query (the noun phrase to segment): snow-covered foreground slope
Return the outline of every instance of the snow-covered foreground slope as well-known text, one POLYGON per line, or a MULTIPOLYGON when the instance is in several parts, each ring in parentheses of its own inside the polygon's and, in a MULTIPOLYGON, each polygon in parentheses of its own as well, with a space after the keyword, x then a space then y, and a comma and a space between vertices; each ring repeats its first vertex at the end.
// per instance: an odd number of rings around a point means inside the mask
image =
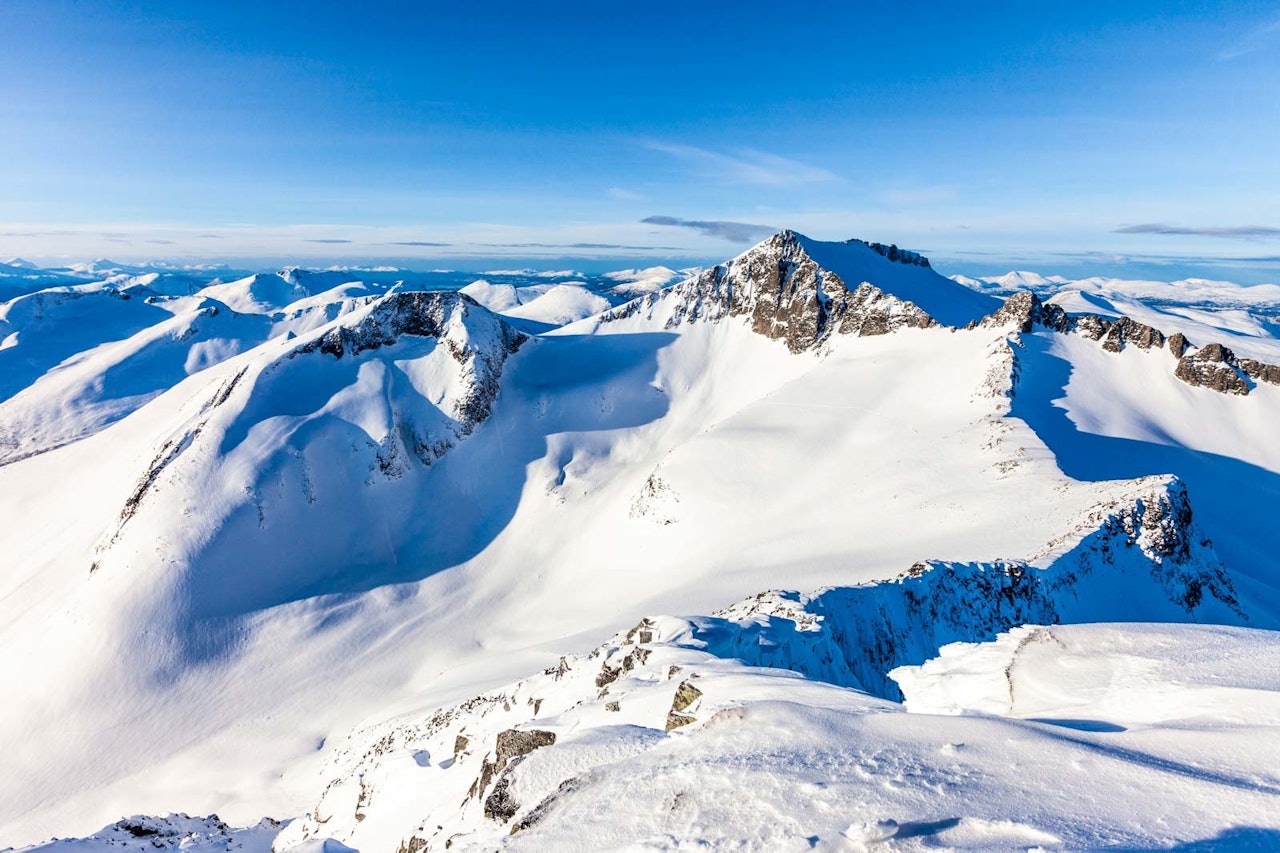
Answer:
MULTIPOLYGON (((1024 623, 1115 621, 1214 622, 1274 629, 1280 609, 1280 557, 1267 539, 1280 465, 1264 427, 1280 417, 1280 387, 1267 377, 1280 352, 1264 325, 1228 359, 1203 330, 1175 353, 1173 332, 993 298, 941 277, 920 256, 872 243, 820 244, 785 231, 727 263, 674 282, 670 271, 632 271, 606 287, 558 275, 516 287, 506 272, 454 294, 282 272, 152 301, 98 286, 74 304, 110 306, 119 331, 78 332, 48 312, 12 327, 29 376, 7 401, 16 444, 40 436, 34 455, 14 451, 0 471, 0 543, 0 681, 0 746, 12 771, 0 777, 0 838, 8 844, 94 830, 126 814, 216 813, 235 824, 297 817, 286 838, 334 836, 364 850, 395 849, 436 813, 408 792, 472 783, 499 730, 478 732, 468 773, 436 777, 456 743, 426 746, 396 767, 432 772, 383 786, 378 813, 357 821, 359 722, 409 712, 416 720, 557 663, 652 613, 711 613, 744 599, 717 620, 776 624, 790 608, 832 629, 750 634, 713 648, 683 642, 715 620, 672 620, 655 653, 725 673, 724 704, 759 702, 759 720, 697 758, 703 789, 733 777, 743 738, 769 744, 793 731, 817 764, 768 748, 794 775, 739 777, 743 803, 798 800, 826 773, 816 741, 853 735, 870 711, 909 742, 930 727, 901 711, 890 669, 925 663, 950 641, 981 641, 1024 623), (355 793, 339 823, 319 823, 325 789, 355 793), (756 597, 776 588, 816 590, 801 597, 756 597), (747 665, 780 665, 808 674, 809 680, 747 665), (138 385, 115 389, 107 364, 138 385)), ((1063 794, 1056 819, 999 828, 1016 813, 994 792, 1017 782, 980 762, 987 809, 957 799, 953 814, 855 809, 862 844, 879 819, 898 819, 901 843, 988 846, 1104 844, 1105 815, 1074 835, 1063 828, 1082 806, 1063 794)), ((663 732, 679 681, 652 667, 642 677, 659 725, 606 708, 605 684, 566 684, 557 708, 514 703, 493 721, 565 733, 578 712, 610 722, 579 768, 613 754, 643 763, 695 735, 663 732)), ((489 844, 512 827, 485 817, 479 790, 465 811, 451 798, 438 820, 489 844)), ((1115 843, 1207 837, 1241 818, 1114 834, 1115 843)), ((732 831, 736 812, 711 810, 657 846, 732 831)), ((862 794, 848 787, 818 837, 852 845, 838 817, 862 794)), ((509 842, 558 849, 552 821, 509 842)), ((765 847, 782 836, 741 839, 765 847)))
POLYGON ((905 708, 826 681, 731 660, 739 636, 774 654, 797 653, 790 665, 821 666, 820 645, 813 639, 833 626, 803 611, 779 609, 781 616, 745 615, 736 607, 720 618, 645 620, 584 657, 563 658, 546 672, 433 713, 408 713, 362 730, 331 757, 320 801, 276 840, 277 851, 330 836, 367 850, 580 849, 598 850, 716 848, 787 850, 943 849, 1002 850, 1164 849, 1182 841, 1191 849, 1266 849, 1280 839, 1279 684, 1280 644, 1273 632, 1191 626, 1103 625, 1018 628, 991 643, 947 645, 937 662, 893 671, 908 696, 905 708))

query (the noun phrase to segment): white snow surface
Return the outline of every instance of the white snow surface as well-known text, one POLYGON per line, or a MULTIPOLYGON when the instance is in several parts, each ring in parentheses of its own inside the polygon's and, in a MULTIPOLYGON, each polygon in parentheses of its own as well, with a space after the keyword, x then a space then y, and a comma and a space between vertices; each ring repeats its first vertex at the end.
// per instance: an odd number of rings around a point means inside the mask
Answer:
MULTIPOLYGON (((292 269, 215 284, 102 262, 66 273, 99 279, 26 291, 0 304, 0 657, 1 845, 76 834, 75 849, 104 849, 121 815, 215 814, 236 827, 293 818, 275 848, 394 850, 430 819, 466 836, 460 849, 682 849, 706 844, 747 849, 919 849, 1135 849, 1218 841, 1264 849, 1280 837, 1274 680, 1280 563, 1268 526, 1280 500, 1279 385, 1235 397, 1180 382, 1168 350, 1108 352, 1081 336, 969 325, 1001 304, 916 263, 894 262, 865 244, 800 242, 810 257, 854 289, 864 280, 943 323, 875 336, 838 335, 797 354, 736 316, 681 323, 675 298, 604 323, 590 317, 686 277, 668 270, 629 271, 605 280, 501 270, 429 304, 430 333, 408 306, 415 286, 292 269), (937 647, 1006 629, 998 620, 928 637, 895 674, 906 708, 833 670, 796 669, 801 626, 759 636, 756 648, 698 645, 693 619, 664 617, 649 659, 601 692, 594 675, 526 678, 655 613, 706 614, 766 590, 895 589, 914 565, 937 577, 1005 577, 1013 560, 1040 572, 1086 551, 1097 587, 1054 612, 1072 622, 1159 617, 1167 624, 1016 628, 992 643, 937 647), (511 772, 521 811, 507 823, 484 817, 481 800, 459 805, 498 733, 515 726, 558 733, 511 772), (1186 558, 1124 535, 1163 489, 1193 509, 1186 558), (438 709, 515 689, 520 701, 484 703, 469 755, 453 755, 457 726, 427 730, 438 709), (673 692, 696 671, 695 723, 664 732, 673 692), (509 830, 569 779, 580 779, 525 830, 509 830), (1001 707, 999 673, 1018 661, 1019 694, 1001 707), (394 749, 361 766, 370 745, 396 731, 394 749), (1209 588, 1220 569, 1235 603, 1209 588), (1202 618, 1250 627, 1172 625, 1202 618)), ((1277 326, 1265 300, 1225 299, 1225 286, 1201 287, 1195 301, 1138 290, 1023 279, 1069 310, 1126 316, 1278 364, 1277 326)))

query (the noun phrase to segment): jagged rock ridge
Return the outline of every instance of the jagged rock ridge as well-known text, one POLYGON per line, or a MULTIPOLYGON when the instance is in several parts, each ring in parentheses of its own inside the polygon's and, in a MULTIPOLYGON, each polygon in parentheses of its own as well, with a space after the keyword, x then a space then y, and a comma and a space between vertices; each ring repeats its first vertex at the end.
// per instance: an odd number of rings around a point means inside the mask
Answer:
POLYGON ((1187 384, 1229 394, 1248 395, 1255 380, 1280 385, 1280 367, 1256 360, 1239 358, 1228 348, 1219 343, 1209 343, 1197 349, 1181 332, 1167 336, 1160 330, 1123 316, 1112 319, 1093 314, 1070 315, 1059 306, 1044 302, 1032 291, 1021 291, 1010 296, 1000 309, 982 320, 982 326, 1002 328, 1011 326, 1024 333, 1030 333, 1036 326, 1063 334, 1074 333, 1101 343, 1104 350, 1117 353, 1130 346, 1145 350, 1167 346, 1177 360, 1173 374, 1187 384))

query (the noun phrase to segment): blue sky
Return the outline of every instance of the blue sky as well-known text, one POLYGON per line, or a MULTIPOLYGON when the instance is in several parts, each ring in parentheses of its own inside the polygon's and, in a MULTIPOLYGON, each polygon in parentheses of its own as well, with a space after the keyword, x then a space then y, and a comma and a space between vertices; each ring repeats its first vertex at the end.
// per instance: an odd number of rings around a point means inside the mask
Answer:
POLYGON ((1023 266, 1049 272, 1209 274, 1245 281, 1280 280, 1280 3, 991 3, 976 11, 955 3, 568 3, 240 3, 4 0, 0 13, 0 256, 365 261, 466 267, 499 258, 534 264, 692 263, 728 257, 771 228, 792 227, 818 238, 863 237, 921 249, 947 271, 988 272, 1023 266))

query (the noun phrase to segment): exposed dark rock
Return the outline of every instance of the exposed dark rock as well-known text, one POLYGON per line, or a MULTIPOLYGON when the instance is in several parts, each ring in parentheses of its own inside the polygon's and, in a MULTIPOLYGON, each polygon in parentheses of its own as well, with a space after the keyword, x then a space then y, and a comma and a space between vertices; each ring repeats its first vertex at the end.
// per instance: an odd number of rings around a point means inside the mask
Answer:
POLYGON ((211 408, 219 406, 226 402, 230 397, 236 387, 246 374, 248 366, 242 368, 227 381, 215 394, 210 403, 211 408))
POLYGON ((1069 327, 1088 339, 1102 341, 1103 348, 1111 352, 1121 352, 1128 343, 1144 349, 1163 346, 1165 341, 1163 333, 1152 327, 1139 323, 1127 317, 1111 319, 1091 314, 1085 314, 1071 317, 1069 327))
POLYGON ((702 696, 702 691, 686 680, 679 685, 673 699, 672 708, 673 711, 683 711, 692 705, 698 698, 702 696))
POLYGON ((396 434, 389 434, 377 452, 377 467, 389 478, 404 473, 404 459, 409 454, 429 466, 489 417, 498 392, 502 369, 507 357, 518 349, 529 338, 464 294, 451 291, 425 292, 393 292, 379 299, 359 320, 334 327, 320 337, 298 346, 289 356, 319 352, 339 358, 392 345, 405 335, 432 338, 462 367, 463 383, 451 411, 446 412, 457 424, 447 434, 419 434, 412 424, 402 423, 396 434))
POLYGON ((397 853, 421 853, 427 849, 428 845, 428 840, 415 835, 403 840, 397 849, 397 853))
POLYGON ((136 513, 143 499, 152 488, 164 470, 178 458, 191 444, 199 434, 204 425, 202 421, 197 423, 181 436, 166 440, 149 466, 147 471, 135 486, 134 490, 126 500, 119 517, 119 523, 116 535, 118 537, 120 530, 136 513))
POLYGON ((842 334, 869 336, 887 334, 900 328, 926 328, 936 326, 937 322, 914 304, 886 294, 876 286, 863 282, 851 293, 841 295, 833 315, 839 317, 838 331, 842 334))
POLYGON ((1092 340, 1102 340, 1110 330, 1110 322, 1104 318, 1094 314, 1085 314, 1073 318, 1072 328, 1082 336, 1092 340))
POLYGON ((1116 353, 1122 351, 1127 344, 1143 349, 1163 346, 1165 342, 1164 334, 1157 329, 1137 322, 1123 316, 1110 322, 1110 327, 1103 342, 1103 348, 1116 353))
MULTIPOLYGON (((454 291, 411 291, 391 293, 379 300, 363 318, 353 325, 339 325, 321 337, 300 346, 296 351, 305 353, 318 350, 338 358, 394 344, 402 334, 440 339, 444 337, 448 323, 456 310, 464 317, 471 311, 486 310, 467 295, 454 291)), ((514 353, 528 337, 500 320, 498 325, 506 353, 514 353)), ((449 342, 451 354, 461 363, 466 355, 460 344, 449 342)))
POLYGON ((580 778, 574 777, 563 781, 555 791, 532 808, 523 819, 512 826, 511 835, 531 827, 540 822, 562 797, 578 790, 582 784, 580 778))
POLYGON ((528 754, 539 748, 554 744, 556 740, 555 733, 548 731, 507 729, 497 735, 493 761, 484 761, 475 791, 480 796, 484 796, 490 781, 497 777, 492 791, 484 801, 484 812, 486 817, 503 822, 514 816, 519 807, 511 793, 510 771, 528 754))
MULTIPOLYGON (((1146 349, 1165 346, 1166 337, 1162 331, 1124 316, 1112 319, 1093 314, 1068 315, 1058 306, 1044 303, 1031 291, 1021 291, 1010 296, 1002 307, 981 321, 983 327, 1013 328, 1022 333, 1030 333, 1036 326, 1063 333, 1074 332, 1088 339, 1100 341, 1104 350, 1119 353, 1129 346, 1146 349)), ((1280 385, 1280 367, 1251 359, 1237 359, 1231 351, 1220 344, 1209 344, 1190 354, 1191 344, 1181 332, 1167 337, 1168 348, 1179 360, 1174 374, 1188 384, 1231 394, 1247 395, 1253 386, 1251 380, 1280 385)))
POLYGON ((1269 364, 1251 359, 1238 359, 1238 366, 1246 375, 1255 380, 1280 385, 1280 366, 1269 364))
POLYGON ((595 681, 597 687, 602 688, 615 681, 621 676, 644 664, 650 655, 650 649, 638 646, 624 657, 617 667, 610 666, 607 662, 602 664, 602 668, 595 681))
POLYGON ((673 711, 668 714, 665 726, 665 731, 669 732, 673 730, 690 724, 697 721, 694 717, 682 714, 673 711))
POLYGON ((703 695, 701 690, 685 679, 678 687, 673 698, 672 706, 666 719, 665 730, 669 731, 689 724, 695 721, 694 717, 684 712, 688 709, 703 695))
POLYGON ((544 673, 548 675, 552 675, 557 680, 563 677, 571 670, 571 665, 566 657, 562 656, 557 666, 546 669, 544 673))
POLYGON ((899 248, 893 244, 888 245, 856 239, 845 240, 846 244, 858 244, 866 246, 892 262, 931 269, 931 264, 927 258, 915 252, 899 248))
POLYGON ((1030 333, 1036 325, 1062 332, 1069 330, 1069 323, 1066 313, 1059 306, 1043 303, 1036 294, 1030 291, 1021 291, 1010 296, 998 310, 981 321, 981 326, 1001 328, 1012 326, 1022 333, 1030 333))
POLYGON ((1205 387, 1224 393, 1247 395, 1251 389, 1251 384, 1248 378, 1240 368, 1231 350, 1218 343, 1211 343, 1192 353, 1185 354, 1179 360, 1174 372, 1178 378, 1192 386, 1205 387))
POLYGON ((520 808, 511 791, 511 778, 509 774, 500 776, 495 784, 493 790, 484 803, 484 813, 487 818, 500 822, 505 822, 513 818, 520 808))
POLYGON ((624 643, 637 642, 643 644, 652 643, 656 624, 653 620, 646 617, 626 634, 624 639, 624 643))

